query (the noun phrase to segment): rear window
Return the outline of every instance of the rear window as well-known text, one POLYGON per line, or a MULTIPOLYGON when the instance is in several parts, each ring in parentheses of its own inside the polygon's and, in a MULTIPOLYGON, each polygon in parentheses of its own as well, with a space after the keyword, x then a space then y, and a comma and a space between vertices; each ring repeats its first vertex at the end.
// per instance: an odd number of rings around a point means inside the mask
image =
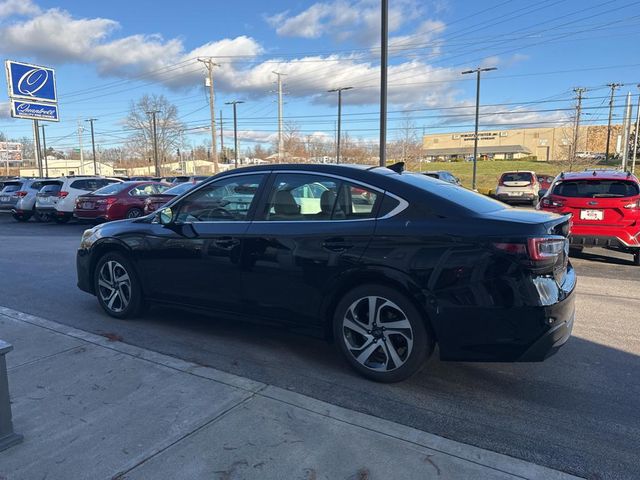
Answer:
POLYGON ((49 184, 44 186, 40 189, 40 193, 50 193, 48 194, 54 193, 58 193, 61 189, 61 184, 59 183, 55 183, 53 184, 49 184))
POLYGON ((442 182, 434 182, 431 178, 424 175, 401 174, 393 177, 403 182, 410 184, 438 197, 441 201, 455 205, 465 210, 478 213, 486 213, 507 208, 510 208, 503 203, 483 195, 453 184, 442 182))
POLYGON ((532 174, 529 172, 509 172, 503 174, 501 178, 501 182, 532 182, 532 174))
POLYGON ((121 182, 117 182, 119 183, 115 183, 102 187, 92 193, 95 195, 115 195, 123 191, 131 186, 131 184, 121 182))
POLYGON ((70 186, 72 188, 88 191, 93 191, 103 187, 110 184, 117 183, 121 183, 114 179, 96 178, 90 179, 82 179, 73 181, 70 186))
POLYGON ((564 181, 556 185, 553 191, 554 195, 569 197, 582 197, 586 198, 607 197, 629 197, 638 195, 640 191, 638 186, 635 182, 618 180, 600 180, 594 179, 592 180, 580 180, 564 181))
POLYGON ((3 193, 7 193, 19 191, 22 186, 22 182, 7 182, 2 190, 3 193))

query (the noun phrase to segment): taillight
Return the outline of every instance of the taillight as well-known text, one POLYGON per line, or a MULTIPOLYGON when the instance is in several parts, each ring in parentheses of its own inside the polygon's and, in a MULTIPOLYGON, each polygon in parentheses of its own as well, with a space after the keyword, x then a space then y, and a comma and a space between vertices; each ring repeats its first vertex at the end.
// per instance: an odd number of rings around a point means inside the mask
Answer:
POLYGON ((14 195, 18 197, 24 197, 29 193, 26 191, 16 191, 14 195))
POLYGON ((526 243, 510 242, 501 242, 493 243, 494 248, 506 253, 523 257, 527 257, 531 260, 536 261, 542 261, 554 259, 564 251, 566 244, 568 240, 564 237, 549 237, 531 238, 527 239, 526 243))
POLYGON ((562 201, 555 199, 551 197, 544 197, 541 201, 542 208, 543 207, 556 208, 565 206, 564 205, 562 201))
POLYGON ((568 239, 561 237, 544 237, 542 238, 530 238, 527 243, 529 256, 532 260, 537 261, 551 259, 555 258, 563 252, 568 239))
POLYGON ((60 198, 66 198, 69 194, 69 192, 65 191, 60 191, 57 193, 57 197, 60 198))
POLYGON ((629 209, 636 209, 640 208, 640 199, 639 199, 634 202, 624 205, 624 208, 629 209))

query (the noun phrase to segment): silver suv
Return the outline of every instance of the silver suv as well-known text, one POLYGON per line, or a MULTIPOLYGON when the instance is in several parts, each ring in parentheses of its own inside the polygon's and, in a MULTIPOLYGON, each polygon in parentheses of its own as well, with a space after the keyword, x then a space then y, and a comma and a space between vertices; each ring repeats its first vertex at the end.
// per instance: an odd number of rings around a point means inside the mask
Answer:
POLYGON ((38 221, 45 220, 35 211, 35 206, 37 194, 43 187, 58 183, 57 179, 17 179, 4 182, 4 186, 0 192, 0 211, 10 212, 17 221, 23 222, 27 221, 33 216, 38 221))
POLYGON ((500 200, 506 203, 529 203, 535 206, 538 201, 538 195, 540 188, 539 182, 535 173, 531 171, 510 171, 502 174, 499 180, 498 185, 495 191, 495 197, 500 200))

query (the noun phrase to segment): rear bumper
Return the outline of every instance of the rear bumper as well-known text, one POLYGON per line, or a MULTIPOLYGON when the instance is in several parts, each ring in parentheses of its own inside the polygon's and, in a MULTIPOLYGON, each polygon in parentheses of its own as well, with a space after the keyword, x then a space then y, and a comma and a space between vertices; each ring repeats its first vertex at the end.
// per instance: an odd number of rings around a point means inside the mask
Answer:
MULTIPOLYGON (((525 352, 518 360, 520 362, 537 362, 542 361, 556 353, 570 338, 575 318, 575 310, 572 300, 570 311, 564 313, 564 318, 548 317, 555 319, 555 324, 540 338, 530 347, 525 352)), ((560 312, 556 312, 555 315, 560 312)))
POLYGON ((493 196, 497 199, 506 203, 529 203, 538 197, 533 194, 524 194, 520 196, 514 196, 506 194, 501 193, 497 193, 493 196))
POLYGON ((640 230, 634 232, 614 227, 585 227, 573 224, 570 237, 570 244, 573 246, 596 247, 623 248, 640 248, 640 230))

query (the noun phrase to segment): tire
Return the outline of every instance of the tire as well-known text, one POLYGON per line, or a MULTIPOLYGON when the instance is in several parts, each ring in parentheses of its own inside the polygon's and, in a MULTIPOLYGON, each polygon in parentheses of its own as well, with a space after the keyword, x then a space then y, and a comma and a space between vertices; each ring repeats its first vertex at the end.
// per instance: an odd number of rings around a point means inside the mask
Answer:
POLYGON ((132 264, 123 254, 112 252, 104 255, 97 263, 93 273, 94 281, 94 289, 100 305, 107 314, 115 318, 122 319, 133 318, 141 314, 144 306, 141 284, 132 264))
POLYGON ((143 211, 141 209, 137 208, 132 208, 126 212, 125 218, 129 219, 141 217, 143 215, 143 211))
POLYGON ((65 224, 69 222, 70 218, 71 217, 66 216, 62 216, 52 215, 53 221, 57 224, 65 224))
POLYGON ((26 222, 30 219, 31 215, 29 214, 22 214, 20 215, 16 214, 12 214, 13 218, 17 221, 20 222, 26 222))
POLYGON ((333 320, 333 331, 335 340, 344 356, 354 369, 364 376, 375 381, 388 383, 401 381, 417 373, 423 366, 433 351, 434 339, 423 316, 410 299, 396 289, 376 284, 367 284, 350 290, 341 300, 335 310, 333 320), (369 305, 374 301, 377 312, 373 317, 369 317, 369 305), (397 324, 393 329, 389 327, 390 322, 397 324), (365 316, 366 320, 357 319, 365 316))
POLYGON ((576 247, 570 247, 569 250, 569 256, 578 256, 582 254, 584 249, 584 247, 580 246, 576 247))

